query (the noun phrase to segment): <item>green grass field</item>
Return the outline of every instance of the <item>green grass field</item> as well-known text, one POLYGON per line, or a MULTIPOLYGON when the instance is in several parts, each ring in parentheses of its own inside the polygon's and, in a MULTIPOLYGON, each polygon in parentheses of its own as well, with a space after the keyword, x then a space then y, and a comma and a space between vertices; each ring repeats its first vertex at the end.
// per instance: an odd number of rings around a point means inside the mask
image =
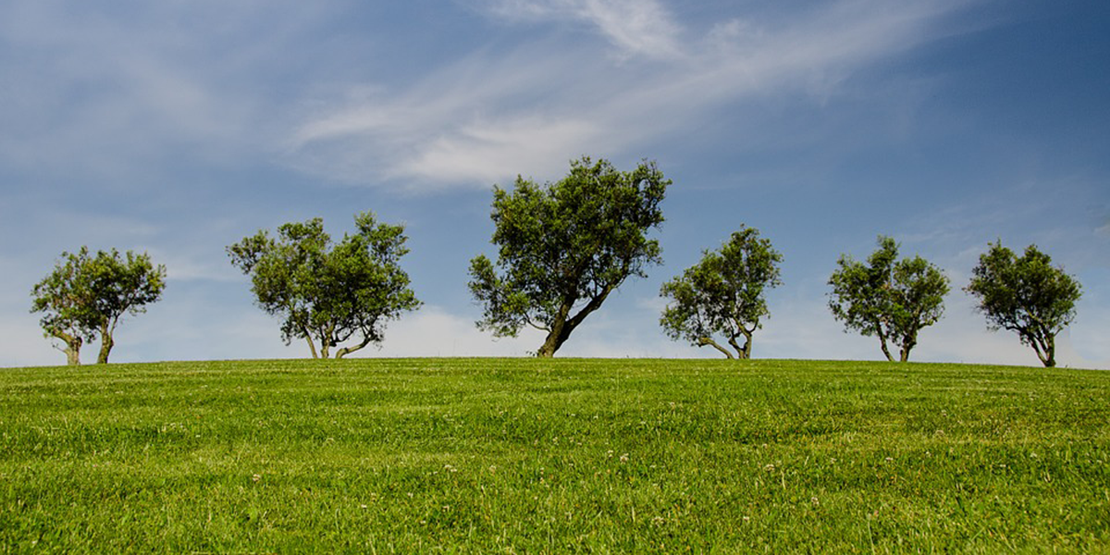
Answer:
POLYGON ((0 370, 0 552, 462 552, 485 553, 644 552, 1110 552, 1110 372, 955 365, 793 361, 448 359, 263 361, 146 364, 0 370))

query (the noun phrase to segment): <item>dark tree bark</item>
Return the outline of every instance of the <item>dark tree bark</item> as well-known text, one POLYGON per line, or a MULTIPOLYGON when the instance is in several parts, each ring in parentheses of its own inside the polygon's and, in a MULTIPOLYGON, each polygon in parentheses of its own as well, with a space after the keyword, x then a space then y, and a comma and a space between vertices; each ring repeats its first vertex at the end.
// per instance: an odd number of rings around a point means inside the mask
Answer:
POLYGON ((567 318, 577 299, 571 298, 563 301, 544 343, 537 352, 537 356, 543 358, 552 358, 555 353, 570 336, 574 329, 578 327, 589 314, 599 309, 609 294, 615 289, 616 285, 608 285, 602 289, 598 295, 592 298, 587 305, 571 318, 567 318))

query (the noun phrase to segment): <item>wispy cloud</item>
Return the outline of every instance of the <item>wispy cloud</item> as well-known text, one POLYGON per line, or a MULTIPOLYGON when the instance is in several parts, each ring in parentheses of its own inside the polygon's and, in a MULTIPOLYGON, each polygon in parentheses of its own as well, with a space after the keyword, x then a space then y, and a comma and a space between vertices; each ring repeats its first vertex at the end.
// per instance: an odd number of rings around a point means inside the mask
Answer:
MULTIPOLYGON (((871 0, 848 0, 800 14, 786 21, 763 22, 741 16, 703 28, 686 28, 661 3, 587 0, 503 1, 482 5, 491 15, 512 21, 541 21, 553 27, 567 20, 588 21, 603 40, 619 48, 622 59, 599 55, 596 42, 557 42, 564 37, 540 34, 533 42, 510 52, 476 50, 408 88, 391 90, 369 87, 374 92, 332 101, 297 128, 289 140, 292 162, 307 170, 347 181, 395 180, 410 187, 483 186, 527 171, 546 177, 565 166, 566 160, 588 153, 612 157, 642 154, 631 152, 671 134, 695 130, 712 118, 712 111, 723 106, 752 104, 775 94, 809 94, 817 101, 834 91, 843 77, 875 60, 918 45, 938 33, 937 21, 967 2, 894 3, 871 0)), ((367 90, 363 82, 352 90, 367 90)))
POLYGON ((489 14, 511 20, 540 21, 548 22, 555 18, 582 22, 594 28, 626 56, 646 56, 652 58, 673 58, 680 55, 680 35, 682 30, 666 7, 658 1, 647 0, 495 0, 482 6, 489 14))
POLYGON ((263 85, 274 70, 267 58, 290 48, 285 40, 295 33, 290 27, 310 28, 319 15, 297 3, 244 3, 231 6, 215 2, 94 4, 14 0, 0 4, 0 46, 10 56, 0 56, 0 69, 21 77, 0 84, 0 160, 8 170, 60 177, 102 178, 138 184, 159 178, 151 169, 170 159, 219 160, 272 151, 266 137, 276 133, 263 85))

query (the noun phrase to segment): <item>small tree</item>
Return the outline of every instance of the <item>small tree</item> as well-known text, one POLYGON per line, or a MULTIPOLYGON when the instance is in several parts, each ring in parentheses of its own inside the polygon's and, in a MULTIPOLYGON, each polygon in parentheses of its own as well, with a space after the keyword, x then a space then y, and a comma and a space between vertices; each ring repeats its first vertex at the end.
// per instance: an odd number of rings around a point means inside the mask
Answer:
POLYGON ((919 330, 940 320, 943 313, 943 297, 949 292, 949 281, 939 268, 918 256, 911 259, 898 260, 898 244, 890 237, 880 236, 878 240, 879 247, 868 259, 868 265, 855 261, 848 255, 842 255, 838 261, 839 270, 834 271, 828 282, 833 288, 829 305, 835 318, 844 322, 846 330, 855 330, 866 336, 878 335, 883 355, 890 361, 894 360, 888 348, 888 341, 900 347, 900 361, 906 362, 912 349, 917 343, 919 330))
POLYGON ((416 310, 421 304, 409 287, 410 278, 399 266, 399 259, 408 252, 403 226, 376 223, 372 213, 361 213, 355 217, 357 233, 349 235, 333 247, 330 237, 324 232, 322 219, 317 218, 301 223, 288 223, 279 227, 276 240, 263 230, 227 248, 233 264, 251 277, 253 291, 259 306, 268 313, 284 317, 281 332, 287 346, 295 337, 307 340, 313 358, 329 358, 332 349, 353 338, 356 343, 338 349, 334 357, 339 358, 383 340, 386 321, 399 318, 402 311, 416 310))
POLYGON ((1018 333, 1021 342, 1032 347, 1045 367, 1055 367, 1055 336, 1075 319, 1075 304, 1081 296, 1081 285, 1061 268, 1051 266, 1051 258, 1037 249, 1035 245, 1028 246, 1021 258, 998 242, 991 245, 988 252, 980 256, 979 264, 973 269, 973 276, 965 291, 977 297, 979 304, 977 309, 985 315, 991 330, 1006 329, 1018 333))
POLYGON ((97 362, 107 364, 110 352, 114 345, 114 333, 124 314, 136 315, 145 311, 147 305, 160 299, 165 286, 166 269, 163 265, 154 266, 147 253, 137 255, 129 251, 122 256, 115 248, 110 252, 98 251, 95 257, 91 257, 86 246, 75 254, 65 252, 52 273, 34 286, 32 312, 45 312, 40 322, 47 336, 59 339, 63 342, 68 364, 80 365, 79 352, 83 344, 100 336, 101 344, 97 362))
POLYGON ((705 251, 699 263, 662 286, 660 294, 673 300, 663 312, 660 323, 669 337, 676 340, 684 339, 697 346, 712 346, 730 359, 734 358, 733 354, 713 338, 715 334, 722 334, 741 360, 750 358, 753 332, 761 326, 760 318, 769 314, 764 294, 767 289, 781 284, 779 264, 782 260, 781 254, 773 249, 769 240, 759 238, 758 230, 742 226, 718 252, 705 251), (737 339, 744 336, 744 345, 740 346, 737 339))
POLYGON ((471 260, 469 288, 477 300, 484 304, 484 315, 478 326, 498 336, 516 336, 525 325, 544 331, 547 336, 536 355, 551 358, 588 315, 599 309, 606 298, 630 276, 645 277, 644 266, 661 262, 659 241, 647 238, 647 232, 664 222, 659 206, 670 183, 654 164, 646 161, 630 172, 618 172, 607 160, 591 161, 588 157, 572 162, 569 175, 556 183, 540 186, 519 176, 511 193, 495 186, 492 216, 496 228, 491 241, 500 247, 496 266, 483 254, 471 260))

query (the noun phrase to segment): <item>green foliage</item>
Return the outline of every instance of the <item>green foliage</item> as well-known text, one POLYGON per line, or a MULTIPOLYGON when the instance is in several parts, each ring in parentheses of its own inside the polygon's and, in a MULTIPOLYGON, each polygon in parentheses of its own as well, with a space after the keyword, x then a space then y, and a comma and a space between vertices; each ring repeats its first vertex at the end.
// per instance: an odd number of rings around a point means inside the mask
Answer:
POLYGON ((163 265, 154 266, 148 254, 135 254, 129 250, 122 256, 114 248, 110 252, 98 251, 95 257, 90 255, 87 247, 83 247, 75 254, 62 252, 63 262, 56 263, 54 271, 33 287, 32 312, 45 312, 40 322, 46 336, 61 340, 66 345, 63 349, 70 365, 79 364, 79 351, 83 344, 99 336, 102 341, 97 363, 106 363, 114 343, 114 331, 125 314, 136 315, 145 311, 146 305, 158 301, 164 289, 166 271, 163 265))
POLYGON ((829 305, 835 319, 843 321, 847 330, 855 330, 866 336, 878 335, 882 351, 888 360, 894 360, 888 348, 888 341, 900 346, 900 361, 907 362, 911 349, 917 345, 919 330, 938 321, 943 313, 943 298, 949 291, 949 280, 936 266, 917 256, 911 259, 898 260, 898 245, 891 237, 880 236, 878 242, 879 248, 871 254, 867 266, 843 254, 838 261, 839 268, 831 275, 828 283, 833 288, 829 305))
POLYGON ((547 332, 547 338, 536 354, 551 357, 578 325, 630 276, 645 277, 645 266, 661 262, 659 242, 645 235, 664 221, 659 205, 670 183, 653 163, 644 162, 630 172, 618 172, 606 159, 594 163, 586 157, 571 163, 570 175, 557 182, 542 187, 519 176, 511 192, 495 186, 492 216, 496 228, 491 241, 500 248, 496 265, 482 254, 471 261, 469 286, 474 297, 484 305, 484 315, 478 326, 498 336, 514 336, 526 325, 547 332))
POLYGON ((279 553, 746 553, 1105 553, 1110 551, 1110 407, 1110 373, 960 365, 800 361, 447 359, 251 361, 98 366, 77 374, 64 368, 5 369, 0 377, 0 552, 279 553))
POLYGON ((990 330, 1006 329, 1018 333, 1021 342, 1032 347, 1045 367, 1055 367, 1055 336, 1074 320, 1076 303, 1082 294, 1080 284, 1062 269, 1051 265, 1051 258, 1032 245, 1027 247, 1023 256, 1019 258, 999 241, 991 245, 988 252, 980 256, 979 264, 973 269, 973 277, 965 290, 979 299, 978 310, 986 316, 990 330))
POLYGON ((697 346, 712 346, 731 359, 734 355, 712 338, 716 334, 723 334, 740 359, 750 358, 752 337, 755 330, 761 327, 760 318, 769 315, 764 290, 781 284, 779 265, 783 256, 773 249, 769 240, 759 238, 758 229, 742 227, 717 252, 705 251, 699 263, 662 286, 661 295, 672 300, 663 313, 660 322, 666 333, 673 339, 684 339, 697 346), (746 339, 741 347, 736 340, 742 336, 746 339))
POLYGON ((386 321, 398 318, 402 311, 416 310, 421 304, 409 287, 410 279, 398 263, 407 251, 403 226, 376 223, 373 214, 361 213, 355 217, 357 231, 334 246, 319 217, 302 223, 288 223, 279 227, 276 240, 263 230, 227 248, 234 265, 250 276, 258 305, 268 313, 283 317, 282 335, 287 345, 295 338, 305 338, 314 357, 329 358, 332 349, 353 338, 356 343, 338 349, 337 358, 383 340, 386 321))

